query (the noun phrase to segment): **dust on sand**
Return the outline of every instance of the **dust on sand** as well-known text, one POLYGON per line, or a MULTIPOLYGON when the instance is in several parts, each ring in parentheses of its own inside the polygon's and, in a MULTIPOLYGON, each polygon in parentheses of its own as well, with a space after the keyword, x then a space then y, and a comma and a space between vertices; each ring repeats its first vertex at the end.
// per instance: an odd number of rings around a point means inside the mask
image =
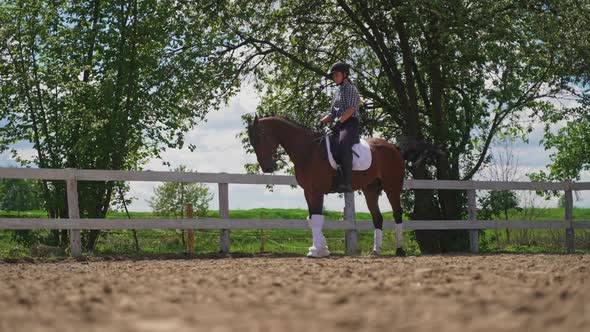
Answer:
POLYGON ((475 331, 590 331, 590 255, 478 255, 426 256, 401 258, 339 257, 320 259, 269 256, 244 258, 136 259, 117 260, 93 259, 86 261, 69 260, 58 262, 0 262, 0 331, 237 331, 277 331, 281 330, 340 331, 410 331, 414 332, 475 331))

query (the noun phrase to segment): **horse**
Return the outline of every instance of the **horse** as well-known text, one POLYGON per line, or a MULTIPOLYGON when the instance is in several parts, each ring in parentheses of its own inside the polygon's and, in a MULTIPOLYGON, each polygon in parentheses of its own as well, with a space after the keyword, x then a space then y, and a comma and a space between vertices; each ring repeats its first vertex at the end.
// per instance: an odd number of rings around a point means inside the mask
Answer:
MULTIPOLYGON (((324 222, 323 209, 324 195, 330 192, 336 171, 330 165, 323 133, 312 130, 284 117, 274 116, 260 118, 256 117, 248 125, 247 129, 250 143, 254 149, 260 167, 265 174, 275 172, 277 165, 275 156, 280 145, 293 161, 296 181, 303 189, 309 212, 308 226, 312 231, 313 244, 309 249, 308 257, 325 257, 330 255, 322 230, 324 222)), ((353 171, 352 180, 352 191, 362 190, 371 214, 374 228, 374 243, 372 255, 381 255, 383 218, 378 205, 378 198, 384 190, 394 212, 397 243, 396 256, 405 256, 403 245, 403 232, 401 196, 405 172, 405 164, 400 152, 395 145, 381 138, 369 138, 365 140, 370 146, 372 158, 371 166, 363 171, 353 171)))

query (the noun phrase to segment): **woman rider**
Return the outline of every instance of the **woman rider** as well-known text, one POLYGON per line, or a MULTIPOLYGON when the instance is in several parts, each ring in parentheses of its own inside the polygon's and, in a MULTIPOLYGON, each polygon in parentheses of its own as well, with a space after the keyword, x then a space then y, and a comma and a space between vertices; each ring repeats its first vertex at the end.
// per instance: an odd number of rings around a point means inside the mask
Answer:
POLYGON ((334 189, 338 192, 352 192, 352 145, 358 142, 359 138, 360 114, 359 115, 360 98, 356 88, 349 79, 350 73, 350 67, 347 63, 341 62, 337 62, 330 67, 328 77, 334 81, 339 88, 333 96, 330 114, 321 119, 322 123, 327 124, 336 120, 335 129, 339 130, 339 141, 337 154, 340 158, 340 162, 343 176, 343 182, 338 184, 334 189))

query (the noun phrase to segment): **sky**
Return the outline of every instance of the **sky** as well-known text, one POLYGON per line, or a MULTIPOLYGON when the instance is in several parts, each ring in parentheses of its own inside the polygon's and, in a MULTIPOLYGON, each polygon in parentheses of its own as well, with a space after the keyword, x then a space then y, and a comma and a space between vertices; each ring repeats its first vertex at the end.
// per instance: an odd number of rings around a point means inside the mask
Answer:
MULTIPOLYGON (((252 86, 244 85, 240 93, 231 99, 226 107, 208 114, 205 122, 200 124, 188 133, 186 139, 186 147, 190 142, 197 147, 193 153, 188 148, 180 149, 170 149, 161 155, 163 160, 156 159, 148 161, 143 170, 167 171, 181 165, 198 172, 210 172, 245 173, 244 164, 257 161, 254 155, 246 154, 237 135, 245 127, 240 117, 244 114, 254 112, 259 100, 252 86), (170 162, 170 167, 163 165, 163 161, 170 162)), ((275 186, 274 192, 269 192, 264 185, 245 185, 229 184, 229 209, 276 208, 307 208, 302 190, 298 188, 294 189, 289 186, 275 186)), ((531 134, 529 143, 517 142, 512 147, 513 158, 518 161, 518 167, 521 177, 518 181, 528 181, 524 174, 544 169, 550 161, 549 154, 539 143, 543 134, 542 125, 538 124, 531 134)), ((148 200, 153 194, 154 188, 162 183, 152 182, 130 182, 131 189, 130 196, 137 198, 128 208, 132 211, 150 211, 148 200)), ((344 199, 332 194, 326 196, 324 205, 326 209, 340 211, 344 208, 344 199)), ((590 207, 590 192, 581 192, 574 204, 578 207, 590 207)), ((17 167, 9 153, 2 153, 0 157, 0 167, 17 167)), ((20 143, 15 146, 24 157, 34 153, 31 144, 20 143)), ((218 208, 217 184, 210 184, 210 189, 214 196, 210 207, 213 211, 218 208)), ((355 198, 356 211, 369 211, 362 197, 357 194, 355 198)), ((556 200, 545 201, 541 198, 534 198, 536 206, 556 207, 556 200)), ((391 211, 391 207, 383 194, 380 200, 381 211, 391 211)), ((524 192, 520 192, 522 200, 530 200, 534 195, 524 192)), ((582 177, 582 181, 590 181, 590 172, 585 172, 582 177)), ((487 171, 483 170, 479 176, 480 179, 485 179, 487 171)))

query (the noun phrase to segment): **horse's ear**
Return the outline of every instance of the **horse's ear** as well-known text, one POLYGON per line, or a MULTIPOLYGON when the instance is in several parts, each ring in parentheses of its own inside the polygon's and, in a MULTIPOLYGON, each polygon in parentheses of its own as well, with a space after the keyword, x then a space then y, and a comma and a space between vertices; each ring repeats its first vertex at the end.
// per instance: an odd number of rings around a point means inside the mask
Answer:
POLYGON ((259 120, 258 116, 256 113, 253 124, 255 127, 258 123, 258 119, 259 120))

